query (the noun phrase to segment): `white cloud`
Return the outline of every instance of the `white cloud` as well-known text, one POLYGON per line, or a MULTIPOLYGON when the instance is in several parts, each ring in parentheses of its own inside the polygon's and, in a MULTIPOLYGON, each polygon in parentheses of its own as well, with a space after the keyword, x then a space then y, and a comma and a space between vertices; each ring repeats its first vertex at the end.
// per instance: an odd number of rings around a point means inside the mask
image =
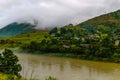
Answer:
POLYGON ((34 19, 38 20, 39 21, 39 25, 38 27, 43 29, 44 28, 48 27, 61 26, 66 24, 73 23, 74 24, 79 23, 93 17, 104 13, 109 12, 116 10, 120 8, 119 3, 120 5, 120 0, 101 0, 0 0, 0 27, 4 27, 6 25, 16 21, 18 22, 25 21, 30 21, 34 19))

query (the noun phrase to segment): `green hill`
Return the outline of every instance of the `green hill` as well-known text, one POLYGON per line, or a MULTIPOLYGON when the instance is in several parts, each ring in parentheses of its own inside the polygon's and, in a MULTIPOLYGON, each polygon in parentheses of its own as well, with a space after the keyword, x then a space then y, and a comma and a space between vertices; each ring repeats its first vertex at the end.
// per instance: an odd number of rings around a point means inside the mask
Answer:
POLYGON ((88 33, 94 34, 97 33, 106 33, 110 35, 119 35, 120 33, 120 10, 113 12, 102 15, 88 20, 77 25, 78 26, 79 26, 86 29, 88 33))
POLYGON ((14 22, 16 23, 12 23, 8 25, 1 29, 0 30, 0 37, 5 37, 14 36, 18 34, 21 34, 33 32, 35 31, 34 27, 36 26, 29 23, 18 23, 14 22))

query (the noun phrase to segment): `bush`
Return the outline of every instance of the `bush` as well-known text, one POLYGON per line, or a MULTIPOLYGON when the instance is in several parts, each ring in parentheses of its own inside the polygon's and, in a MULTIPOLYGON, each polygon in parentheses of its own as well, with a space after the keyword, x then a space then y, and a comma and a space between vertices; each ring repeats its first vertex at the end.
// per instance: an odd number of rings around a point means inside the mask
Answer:
POLYGON ((1 53, 0 54, 0 72, 7 74, 16 75, 16 76, 20 76, 19 72, 20 72, 22 68, 20 64, 16 63, 19 61, 17 56, 13 54, 13 52, 11 50, 7 49, 5 49, 5 51, 1 53))

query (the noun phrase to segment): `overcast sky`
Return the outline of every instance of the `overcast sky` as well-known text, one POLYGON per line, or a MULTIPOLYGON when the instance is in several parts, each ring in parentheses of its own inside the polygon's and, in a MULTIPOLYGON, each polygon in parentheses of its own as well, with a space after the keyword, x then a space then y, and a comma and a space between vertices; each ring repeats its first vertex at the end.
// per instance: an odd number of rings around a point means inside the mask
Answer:
POLYGON ((25 22, 23 21, 32 22, 34 20, 38 20, 39 24, 38 27, 44 29, 42 28, 51 27, 60 26, 65 25, 70 23, 77 24, 86 20, 102 14, 114 11, 120 9, 120 0, 0 0, 0 28, 5 26, 5 25, 9 24, 13 22, 25 22))

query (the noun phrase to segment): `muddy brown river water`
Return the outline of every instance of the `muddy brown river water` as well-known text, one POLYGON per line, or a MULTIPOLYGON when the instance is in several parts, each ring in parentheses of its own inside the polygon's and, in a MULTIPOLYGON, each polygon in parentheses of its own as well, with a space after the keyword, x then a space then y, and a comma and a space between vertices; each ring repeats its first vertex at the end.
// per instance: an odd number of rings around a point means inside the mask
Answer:
POLYGON ((50 76, 55 77, 59 80, 120 80, 120 64, 111 63, 99 62, 90 61, 75 59, 66 58, 56 57, 52 57, 39 55, 25 54, 21 53, 17 53, 15 54, 19 57, 20 63, 21 63, 23 68, 21 72, 21 74, 22 76, 28 78, 26 79, 33 78, 37 80, 43 80, 47 77, 50 76))

